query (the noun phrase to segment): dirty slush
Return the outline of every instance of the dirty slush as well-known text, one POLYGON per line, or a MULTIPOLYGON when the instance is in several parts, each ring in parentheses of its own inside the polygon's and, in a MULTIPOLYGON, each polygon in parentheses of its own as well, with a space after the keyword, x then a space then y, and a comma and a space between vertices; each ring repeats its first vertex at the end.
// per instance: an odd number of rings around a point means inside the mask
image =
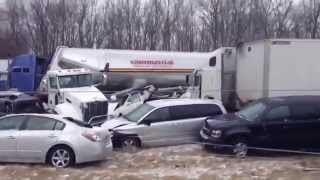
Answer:
POLYGON ((135 153, 127 153, 119 151, 115 151, 111 159, 105 162, 86 164, 67 169, 57 169, 46 166, 38 165, 10 164, 0 164, 0 168, 1 180, 56 180, 75 180, 79 179, 106 180, 123 179, 144 180, 161 179, 168 180, 201 179, 205 180, 218 179, 276 179, 298 180, 303 179, 317 179, 320 175, 320 157, 315 156, 297 155, 280 156, 276 157, 268 155, 249 156, 248 158, 240 160, 223 154, 213 154, 205 150, 199 145, 184 145, 180 146, 146 149, 141 150, 135 153))

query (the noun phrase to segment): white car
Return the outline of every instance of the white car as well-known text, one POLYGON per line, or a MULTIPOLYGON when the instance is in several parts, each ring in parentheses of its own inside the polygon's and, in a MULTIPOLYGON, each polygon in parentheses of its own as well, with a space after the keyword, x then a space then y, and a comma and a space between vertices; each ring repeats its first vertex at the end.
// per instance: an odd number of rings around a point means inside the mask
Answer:
POLYGON ((119 147, 148 146, 175 145, 180 144, 198 142, 200 138, 199 132, 203 125, 205 118, 226 113, 225 109, 221 102, 217 100, 199 99, 164 99, 162 100, 149 101, 141 105, 131 112, 120 117, 106 121, 101 127, 110 131, 113 133, 112 139, 115 146, 119 147))
POLYGON ((104 160, 110 156, 113 149, 110 134, 100 128, 93 127, 83 122, 74 120, 70 118, 65 118, 57 115, 45 114, 21 114, 17 115, 9 115, 0 118, 0 162, 18 162, 47 163, 58 168, 64 168, 74 164, 87 162, 104 160))

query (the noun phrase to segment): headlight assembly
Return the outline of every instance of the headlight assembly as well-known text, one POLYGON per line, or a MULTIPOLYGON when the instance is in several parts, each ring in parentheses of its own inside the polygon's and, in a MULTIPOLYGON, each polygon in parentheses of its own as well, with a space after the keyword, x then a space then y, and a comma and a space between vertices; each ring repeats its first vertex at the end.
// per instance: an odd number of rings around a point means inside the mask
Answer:
POLYGON ((214 138, 220 138, 222 134, 222 131, 220 130, 212 130, 211 132, 211 136, 214 138))

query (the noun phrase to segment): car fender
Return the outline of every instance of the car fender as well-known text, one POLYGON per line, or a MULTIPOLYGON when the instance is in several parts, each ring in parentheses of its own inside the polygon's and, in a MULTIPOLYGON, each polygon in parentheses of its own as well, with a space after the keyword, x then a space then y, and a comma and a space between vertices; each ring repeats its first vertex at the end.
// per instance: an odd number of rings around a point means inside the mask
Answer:
POLYGON ((79 109, 75 108, 74 105, 69 104, 71 103, 62 103, 64 104, 60 104, 56 106, 54 110, 57 114, 67 117, 71 117, 78 120, 82 120, 82 115, 80 111, 79 113, 79 109))
POLYGON ((75 155, 75 159, 76 158, 78 157, 78 153, 75 148, 70 142, 62 140, 58 140, 60 141, 57 141, 49 146, 47 150, 46 148, 46 153, 44 157, 42 158, 44 158, 43 161, 44 162, 46 161, 46 157, 49 152, 50 149, 58 145, 65 145, 70 147, 73 151, 75 155))
POLYGON ((250 129, 249 129, 246 127, 237 127, 239 128, 234 128, 229 130, 225 132, 224 137, 224 138, 228 140, 229 139, 235 136, 249 136, 251 133, 250 129))

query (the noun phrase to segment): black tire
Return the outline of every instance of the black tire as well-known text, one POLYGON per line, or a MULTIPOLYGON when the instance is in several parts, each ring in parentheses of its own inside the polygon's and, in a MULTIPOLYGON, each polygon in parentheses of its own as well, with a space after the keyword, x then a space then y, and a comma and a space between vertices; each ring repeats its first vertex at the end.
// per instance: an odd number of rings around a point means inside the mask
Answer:
POLYGON ((232 140, 233 149, 232 147, 232 150, 233 153, 237 158, 242 159, 246 157, 248 153, 248 140, 246 138, 242 137, 238 137, 232 140))
POLYGON ((139 138, 131 137, 127 137, 129 138, 123 138, 121 141, 121 146, 122 150, 126 151, 127 152, 137 152, 138 150, 141 146, 141 144, 139 138))
POLYGON ((56 168, 66 168, 74 165, 75 163, 75 155, 73 151, 70 147, 63 145, 53 147, 48 153, 47 158, 47 163, 56 168))

